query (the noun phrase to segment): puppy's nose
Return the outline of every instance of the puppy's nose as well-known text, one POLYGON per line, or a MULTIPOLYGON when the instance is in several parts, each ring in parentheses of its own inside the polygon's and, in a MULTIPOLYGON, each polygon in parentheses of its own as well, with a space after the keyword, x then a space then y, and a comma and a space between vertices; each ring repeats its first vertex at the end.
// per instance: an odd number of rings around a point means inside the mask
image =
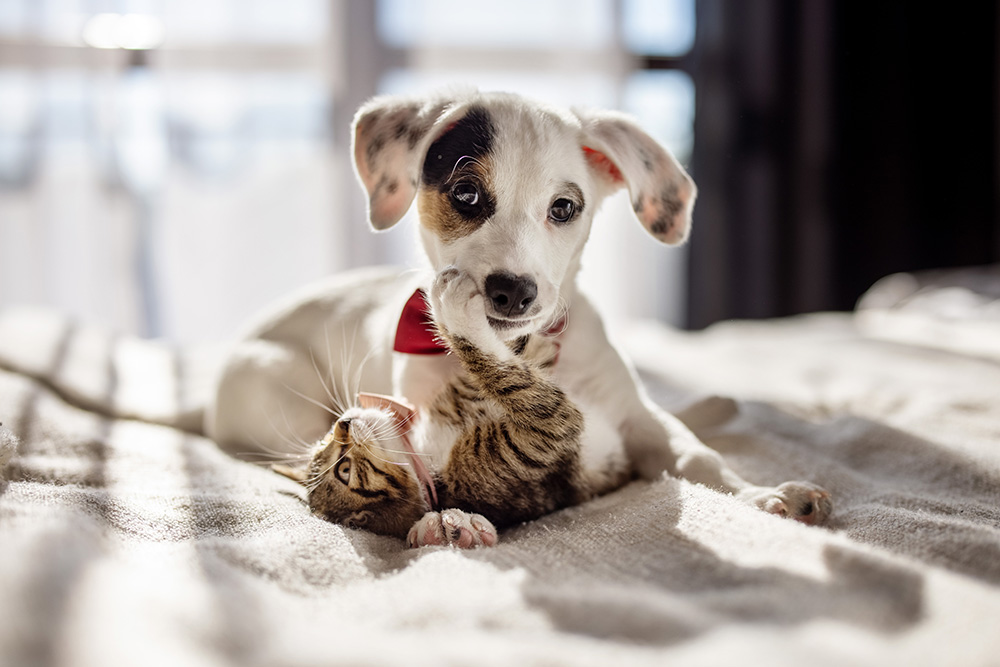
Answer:
POLYGON ((508 272, 498 272, 489 275, 485 280, 485 294, 492 304, 495 311, 499 314, 509 317, 519 316, 525 313, 537 297, 537 286, 534 280, 526 276, 517 276, 508 272))

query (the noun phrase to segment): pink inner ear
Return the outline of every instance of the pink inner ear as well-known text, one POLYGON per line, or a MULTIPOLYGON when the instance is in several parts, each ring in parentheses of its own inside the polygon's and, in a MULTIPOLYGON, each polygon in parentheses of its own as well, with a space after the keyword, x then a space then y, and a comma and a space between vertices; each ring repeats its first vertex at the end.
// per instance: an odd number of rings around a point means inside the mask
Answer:
POLYGON ((618 168, 606 155, 601 152, 586 146, 582 147, 584 155, 590 166, 607 174, 613 182, 620 183, 624 181, 622 174, 618 168))

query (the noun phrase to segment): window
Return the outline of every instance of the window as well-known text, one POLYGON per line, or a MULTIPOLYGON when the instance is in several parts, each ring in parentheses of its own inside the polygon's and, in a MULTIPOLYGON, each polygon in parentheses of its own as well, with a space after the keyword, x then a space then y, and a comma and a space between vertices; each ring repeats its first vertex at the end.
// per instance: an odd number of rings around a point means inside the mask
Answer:
MULTIPOLYGON (((680 65, 693 40, 693 0, 556 0, 549 2, 470 3, 457 0, 379 0, 372 2, 309 0, 117 0, 5 0, 0 6, 0 303, 42 303, 134 333, 166 337, 182 342, 225 338, 262 305, 310 280, 366 262, 415 263, 412 228, 373 237, 363 225, 364 200, 350 167, 348 125, 355 108, 370 94, 418 90, 460 81, 488 89, 507 89, 561 104, 621 108, 636 114, 644 126, 686 161, 692 142, 693 87, 680 65)), ((610 315, 659 317, 682 322, 684 251, 665 250, 649 242, 620 200, 607 205, 592 246, 615 249, 587 262, 585 280, 610 315), (652 295, 633 289, 636 281, 663 286, 652 295)))

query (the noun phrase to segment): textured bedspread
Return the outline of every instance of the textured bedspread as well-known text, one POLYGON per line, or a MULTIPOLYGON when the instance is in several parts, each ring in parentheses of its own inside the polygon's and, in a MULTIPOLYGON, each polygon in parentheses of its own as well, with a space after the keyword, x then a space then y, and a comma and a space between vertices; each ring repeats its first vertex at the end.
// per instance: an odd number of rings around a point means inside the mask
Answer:
POLYGON ((38 310, 0 312, 0 422, 21 440, 0 484, 0 661, 3 665, 115 665, 542 664, 997 665, 1000 657, 1000 363, 985 356, 868 336, 855 315, 820 315, 774 322, 722 324, 700 333, 679 333, 651 323, 633 328, 623 342, 655 398, 675 409, 742 474, 761 484, 808 478, 828 487, 837 499, 832 524, 813 529, 757 512, 713 491, 674 479, 634 483, 619 492, 503 533, 498 548, 465 552, 440 548, 405 549, 402 542, 330 524, 311 516, 295 484, 259 466, 229 458, 197 432, 214 356, 116 337, 38 310))

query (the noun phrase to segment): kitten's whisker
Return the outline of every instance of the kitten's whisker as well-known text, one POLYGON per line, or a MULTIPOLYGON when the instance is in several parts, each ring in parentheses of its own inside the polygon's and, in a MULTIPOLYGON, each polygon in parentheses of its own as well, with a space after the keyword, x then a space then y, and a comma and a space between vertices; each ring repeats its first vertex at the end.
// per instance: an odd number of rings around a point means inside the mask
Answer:
POLYGON ((340 415, 328 406, 319 401, 316 400, 284 383, 284 387, 299 397, 320 408, 339 419, 340 415))
POLYGON ((284 405, 280 405, 279 410, 288 432, 283 434, 271 420, 270 413, 267 413, 268 420, 277 435, 283 438, 288 445, 296 448, 302 451, 310 451, 313 445, 300 438, 291 426, 284 409, 284 405))
MULTIPOLYGON (((322 470, 316 472, 309 480, 307 484, 307 488, 310 492, 315 489, 329 471, 335 468, 348 454, 354 447, 355 444, 344 448, 344 450, 338 457, 322 470)), ((348 443, 342 443, 334 441, 343 446, 348 443)))
MULTIPOLYGON (((275 423, 270 412, 265 412, 265 416, 274 434, 282 440, 288 448, 307 456, 312 448, 312 444, 300 439, 293 437, 291 433, 292 429, 288 423, 287 417, 285 417, 285 422, 289 432, 283 432, 275 423)), ((254 436, 254 441, 256 445, 265 451, 278 452, 264 444, 254 436)), ((284 415, 282 407, 282 414, 284 415)))
MULTIPOLYGON (((324 337, 326 346, 327 360, 327 374, 330 380, 331 389, 336 396, 336 404, 341 413, 345 412, 347 408, 354 404, 350 395, 340 395, 338 387, 336 385, 333 364, 333 356, 332 347, 330 341, 328 324, 324 322, 324 337)), ((343 369, 347 367, 346 350, 341 347, 341 368, 343 369)), ((341 327, 343 335, 345 333, 343 323, 341 327)))
MULTIPOLYGON (((338 405, 338 401, 332 390, 324 379, 315 359, 314 351, 311 348, 309 352, 313 368, 320 383, 331 404, 336 408, 338 405)), ((340 410, 341 414, 344 410, 340 410)))

